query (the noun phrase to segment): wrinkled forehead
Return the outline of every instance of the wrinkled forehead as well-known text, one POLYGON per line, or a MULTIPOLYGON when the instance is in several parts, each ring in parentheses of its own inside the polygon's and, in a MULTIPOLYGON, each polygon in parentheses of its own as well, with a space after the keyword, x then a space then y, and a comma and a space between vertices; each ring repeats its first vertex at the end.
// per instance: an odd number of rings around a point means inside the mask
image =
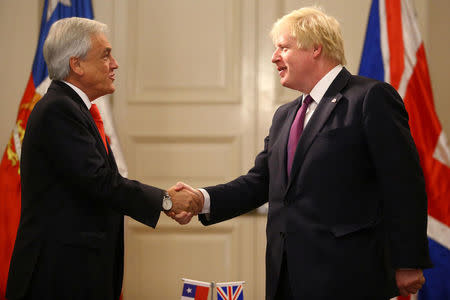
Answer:
POLYGON ((97 33, 91 34, 90 39, 91 37, 91 47, 112 48, 111 47, 111 45, 107 37, 104 33, 101 32, 97 33))

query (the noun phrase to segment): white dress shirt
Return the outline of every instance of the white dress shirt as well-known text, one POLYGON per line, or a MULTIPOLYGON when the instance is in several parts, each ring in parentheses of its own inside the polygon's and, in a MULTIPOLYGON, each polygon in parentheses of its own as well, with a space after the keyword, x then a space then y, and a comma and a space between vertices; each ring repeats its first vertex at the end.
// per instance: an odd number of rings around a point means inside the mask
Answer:
POLYGON ((63 80, 62 82, 63 82, 73 89, 80 97, 81 98, 88 109, 89 111, 92 105, 87 95, 80 89, 74 85, 68 82, 63 80))

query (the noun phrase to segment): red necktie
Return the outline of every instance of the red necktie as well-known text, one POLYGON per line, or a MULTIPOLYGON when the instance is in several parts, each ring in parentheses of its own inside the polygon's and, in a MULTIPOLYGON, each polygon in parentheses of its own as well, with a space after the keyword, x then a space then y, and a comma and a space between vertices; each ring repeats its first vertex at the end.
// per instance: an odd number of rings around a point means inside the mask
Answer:
POLYGON ((296 149, 303 130, 306 112, 309 105, 313 100, 313 99, 309 94, 303 101, 302 105, 298 111, 294 120, 291 126, 288 143, 287 152, 287 168, 288 178, 290 175, 293 161, 296 149))
POLYGON ((100 113, 96 104, 92 104, 90 111, 90 112, 97 127, 103 141, 107 153, 109 153, 108 148, 106 142, 106 137, 105 133, 102 119, 100 113))

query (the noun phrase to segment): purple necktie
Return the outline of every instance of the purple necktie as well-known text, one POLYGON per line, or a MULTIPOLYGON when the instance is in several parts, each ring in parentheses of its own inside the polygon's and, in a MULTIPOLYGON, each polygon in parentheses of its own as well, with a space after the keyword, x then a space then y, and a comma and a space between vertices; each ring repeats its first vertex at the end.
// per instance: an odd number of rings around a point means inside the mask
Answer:
POLYGON ((313 99, 309 94, 303 101, 302 105, 298 111, 294 120, 291 126, 290 131, 287 150, 287 167, 288 177, 290 177, 291 170, 294 157, 297 146, 303 130, 306 112, 309 105, 313 100, 313 99))

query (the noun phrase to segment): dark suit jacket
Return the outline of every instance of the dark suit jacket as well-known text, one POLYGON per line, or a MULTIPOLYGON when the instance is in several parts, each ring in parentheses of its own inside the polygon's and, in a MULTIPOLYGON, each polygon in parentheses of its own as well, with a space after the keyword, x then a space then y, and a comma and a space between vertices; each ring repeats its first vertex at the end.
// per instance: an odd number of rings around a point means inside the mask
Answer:
POLYGON ((123 214, 127 215, 154 228, 159 218, 164 191, 141 183, 123 178, 119 173, 111 149, 108 155, 96 126, 87 108, 80 97, 72 89, 62 82, 53 81, 46 94, 36 105, 29 118, 22 147, 21 166, 22 209, 20 223, 10 266, 7 288, 7 299, 19 299, 27 295, 27 299, 109 299, 119 299, 122 284, 123 270, 123 214))
POLYGON ((290 282, 295 299, 382 299, 395 293, 393 270, 397 268, 425 268, 430 266, 426 233, 427 205, 423 176, 417 152, 408 126, 408 116, 401 98, 389 84, 353 75, 343 68, 324 95, 303 132, 294 158, 291 177, 287 179, 286 162, 289 130, 300 104, 299 99, 281 106, 274 115, 272 125, 263 150, 256 158, 254 167, 246 174, 226 184, 206 188, 211 197, 211 211, 209 220, 200 215, 200 220, 206 225, 226 220, 249 211, 268 201, 266 265, 266 299, 274 299, 278 281, 282 255, 286 251, 290 282))

